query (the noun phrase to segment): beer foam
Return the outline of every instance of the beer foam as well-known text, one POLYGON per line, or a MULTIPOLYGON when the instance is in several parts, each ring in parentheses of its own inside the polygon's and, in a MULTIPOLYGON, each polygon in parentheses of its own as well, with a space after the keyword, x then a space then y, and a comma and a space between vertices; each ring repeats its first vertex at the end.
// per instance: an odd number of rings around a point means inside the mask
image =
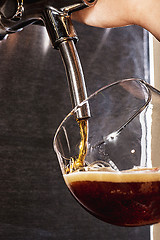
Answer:
POLYGON ((160 181, 160 170, 150 169, 145 169, 147 170, 141 169, 137 170, 121 171, 108 172, 102 171, 82 171, 65 174, 63 176, 66 183, 67 184, 71 184, 72 182, 83 181, 88 181, 113 182, 117 183, 136 182, 151 182, 160 181))

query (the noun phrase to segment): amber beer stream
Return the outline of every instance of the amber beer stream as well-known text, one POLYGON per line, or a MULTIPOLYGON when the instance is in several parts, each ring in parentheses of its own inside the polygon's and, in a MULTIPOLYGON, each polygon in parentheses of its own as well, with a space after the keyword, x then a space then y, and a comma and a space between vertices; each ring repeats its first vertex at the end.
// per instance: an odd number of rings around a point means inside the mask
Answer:
POLYGON ((156 138, 156 143, 157 149, 160 144, 159 132, 153 131, 154 126, 159 123, 155 121, 154 116, 160 112, 160 92, 141 80, 130 79, 116 82, 110 85, 106 86, 90 96, 84 103, 88 102, 91 110, 91 118, 82 120, 77 122, 75 118, 75 113, 83 104, 77 107, 66 117, 57 130, 54 140, 54 148, 57 154, 65 182, 72 194, 76 199, 86 210, 99 219, 112 224, 122 226, 140 226, 160 222, 160 164, 155 153, 155 143, 153 144, 153 133, 156 138))

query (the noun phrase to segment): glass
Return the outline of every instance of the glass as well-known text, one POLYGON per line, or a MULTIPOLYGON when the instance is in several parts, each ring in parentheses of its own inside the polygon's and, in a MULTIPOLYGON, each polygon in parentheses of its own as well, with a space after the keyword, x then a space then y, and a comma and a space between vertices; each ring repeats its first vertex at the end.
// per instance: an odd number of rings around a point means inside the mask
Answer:
POLYGON ((54 146, 60 165, 65 182, 72 194, 85 209, 93 215, 102 220, 108 223, 121 226, 139 226, 149 224, 154 224, 160 222, 160 137, 160 92, 140 79, 127 79, 113 83, 102 88, 93 94, 69 113, 60 125, 54 137, 54 146), (91 118, 80 120, 76 120, 76 112, 80 110, 84 104, 88 104, 91 112, 91 118))

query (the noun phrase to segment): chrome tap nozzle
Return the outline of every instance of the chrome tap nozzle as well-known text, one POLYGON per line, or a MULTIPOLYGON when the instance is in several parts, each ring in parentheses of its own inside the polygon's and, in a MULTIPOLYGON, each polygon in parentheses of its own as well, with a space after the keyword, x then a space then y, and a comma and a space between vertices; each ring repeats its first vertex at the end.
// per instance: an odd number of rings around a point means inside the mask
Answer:
MULTIPOLYGON (((75 43, 77 40, 77 36, 72 23, 70 16, 72 12, 80 10, 83 8, 93 6, 96 2, 96 0, 0 0, 0 39, 2 39, 8 34, 14 33, 18 31, 26 26, 30 24, 36 23, 41 25, 45 25, 49 35, 52 44, 55 49, 59 49, 64 63, 68 80, 71 96, 73 107, 78 105, 87 98, 87 93, 82 69, 78 54, 75 47, 75 43)), ((77 119, 90 117, 90 113, 88 104, 87 103, 77 111, 77 119)))

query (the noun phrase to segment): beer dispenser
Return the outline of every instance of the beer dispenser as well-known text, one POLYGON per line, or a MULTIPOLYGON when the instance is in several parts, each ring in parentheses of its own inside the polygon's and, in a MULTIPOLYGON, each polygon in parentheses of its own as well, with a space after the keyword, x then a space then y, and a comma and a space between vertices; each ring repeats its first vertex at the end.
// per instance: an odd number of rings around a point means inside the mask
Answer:
MULTIPOLYGON (((0 40, 3 40, 9 34, 11 34, 21 30, 26 26, 32 24, 44 25, 46 28, 52 44, 54 49, 58 49, 60 51, 66 71, 66 73, 68 80, 73 107, 74 107, 81 103, 87 96, 86 88, 85 83, 83 72, 77 51, 75 45, 78 39, 75 31, 70 17, 72 12, 80 10, 86 7, 93 6, 97 0, 0 0, 0 40)), ((90 116, 89 105, 85 103, 82 108, 77 110, 77 119, 87 118, 90 116)))

